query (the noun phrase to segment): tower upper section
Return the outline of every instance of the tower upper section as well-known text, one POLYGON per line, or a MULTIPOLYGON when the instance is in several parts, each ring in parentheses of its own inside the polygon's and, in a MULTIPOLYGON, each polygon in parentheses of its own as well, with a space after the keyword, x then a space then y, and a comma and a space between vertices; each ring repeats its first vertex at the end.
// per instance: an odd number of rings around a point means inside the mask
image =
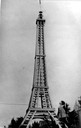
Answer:
POLYGON ((45 55, 45 51, 44 36, 44 29, 45 19, 43 19, 43 14, 42 13, 44 12, 40 11, 39 10, 39 14, 38 17, 36 21, 36 44, 35 55, 35 59, 34 72, 33 87, 43 87, 47 88, 47 83, 46 68, 45 55))
POLYGON ((35 57, 39 55, 41 56, 42 54, 44 57, 45 53, 44 42, 44 29, 45 19, 43 19, 43 14, 42 13, 44 12, 40 11, 39 10, 39 14, 38 17, 36 21, 36 28, 37 26, 36 31, 36 48, 35 57))

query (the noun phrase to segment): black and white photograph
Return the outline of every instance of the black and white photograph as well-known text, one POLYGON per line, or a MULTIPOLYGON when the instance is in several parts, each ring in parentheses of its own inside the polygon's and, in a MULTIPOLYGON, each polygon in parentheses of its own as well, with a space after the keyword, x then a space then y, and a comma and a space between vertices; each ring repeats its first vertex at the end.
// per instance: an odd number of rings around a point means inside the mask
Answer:
POLYGON ((1 0, 0 3, 0 128, 81 128, 81 0, 1 0))

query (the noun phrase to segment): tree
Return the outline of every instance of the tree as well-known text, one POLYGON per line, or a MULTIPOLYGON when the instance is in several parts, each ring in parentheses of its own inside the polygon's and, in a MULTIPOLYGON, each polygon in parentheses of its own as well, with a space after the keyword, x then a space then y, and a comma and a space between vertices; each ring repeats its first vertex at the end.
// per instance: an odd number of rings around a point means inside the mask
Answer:
POLYGON ((40 128, 39 125, 39 123, 38 122, 34 122, 32 125, 32 128, 40 128))
POLYGON ((12 118, 11 122, 8 126, 8 128, 19 128, 19 126, 23 120, 23 117, 19 117, 15 120, 16 119, 12 118))
POLYGON ((69 106, 70 105, 66 103, 65 106, 65 110, 67 115, 71 110, 69 106))
POLYGON ((74 109, 73 111, 69 112, 68 117, 68 121, 71 128, 77 128, 79 122, 78 115, 74 109))

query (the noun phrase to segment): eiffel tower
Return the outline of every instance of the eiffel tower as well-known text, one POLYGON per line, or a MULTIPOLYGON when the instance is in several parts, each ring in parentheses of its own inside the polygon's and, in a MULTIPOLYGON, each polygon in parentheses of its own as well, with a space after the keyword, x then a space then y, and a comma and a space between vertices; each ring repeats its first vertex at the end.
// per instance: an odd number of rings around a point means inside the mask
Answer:
POLYGON ((39 13, 38 17, 36 21, 36 44, 35 57, 34 72, 33 83, 31 95, 28 108, 26 112, 26 114, 19 128, 27 128, 30 121, 34 119, 44 119, 46 115, 47 116, 50 117, 50 116, 54 117, 55 113, 55 109, 53 108, 52 107, 51 101, 50 98, 48 89, 49 89, 47 84, 47 80, 46 65, 45 56, 46 58, 45 52, 44 35, 44 29, 45 19, 43 19, 43 12, 41 11, 39 11, 39 13))

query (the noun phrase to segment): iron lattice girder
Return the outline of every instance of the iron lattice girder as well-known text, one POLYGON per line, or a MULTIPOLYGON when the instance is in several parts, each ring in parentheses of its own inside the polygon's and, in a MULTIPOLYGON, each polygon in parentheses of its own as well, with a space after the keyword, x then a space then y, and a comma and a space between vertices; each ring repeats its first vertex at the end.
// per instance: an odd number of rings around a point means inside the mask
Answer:
MULTIPOLYGON (((37 30, 36 37, 37 35, 36 39, 36 43, 35 60, 34 71, 33 84, 30 100, 28 108, 26 112, 26 114, 23 121, 20 126, 19 128, 23 128, 23 125, 26 128, 28 127, 29 122, 33 119, 37 118, 38 120, 38 118, 43 119, 46 117, 44 116, 48 117, 52 116, 53 118, 55 115, 55 111, 53 107, 52 109, 52 106, 48 90, 49 89, 47 83, 46 65, 45 59, 46 55, 45 54, 44 37, 44 27, 45 19, 44 21, 42 13, 40 10, 39 15, 39 16, 37 20, 36 21, 37 28, 36 32, 37 30)), ((49 119, 51 119, 50 117, 49 119)))
POLYGON ((55 116, 56 118, 55 112, 54 114, 54 109, 50 108, 52 109, 46 109, 36 108, 34 109, 30 108, 27 112, 21 125, 23 128, 23 126, 27 126, 32 119, 41 119, 45 120, 43 119, 48 118, 48 120, 52 121, 51 120, 50 116, 53 117, 55 116))
POLYGON ((41 102, 41 106, 39 107, 44 108, 51 108, 52 107, 51 104, 48 91, 48 88, 38 87, 34 87, 36 88, 33 88, 32 92, 32 96, 31 101, 32 99, 30 107, 34 108, 37 107, 38 107, 38 101, 40 97, 41 102), (38 97, 39 97, 39 98, 38 99, 38 97))
POLYGON ((39 16, 37 20, 36 19, 37 29, 37 35, 36 33, 37 37, 36 44, 35 59, 34 72, 33 84, 31 96, 29 105, 29 109, 30 107, 34 108, 36 107, 40 108, 38 107, 45 108, 52 108, 52 106, 48 90, 47 79, 46 68, 45 57, 46 57, 45 53, 44 40, 44 26, 45 20, 43 18, 42 12, 39 12, 39 16))

